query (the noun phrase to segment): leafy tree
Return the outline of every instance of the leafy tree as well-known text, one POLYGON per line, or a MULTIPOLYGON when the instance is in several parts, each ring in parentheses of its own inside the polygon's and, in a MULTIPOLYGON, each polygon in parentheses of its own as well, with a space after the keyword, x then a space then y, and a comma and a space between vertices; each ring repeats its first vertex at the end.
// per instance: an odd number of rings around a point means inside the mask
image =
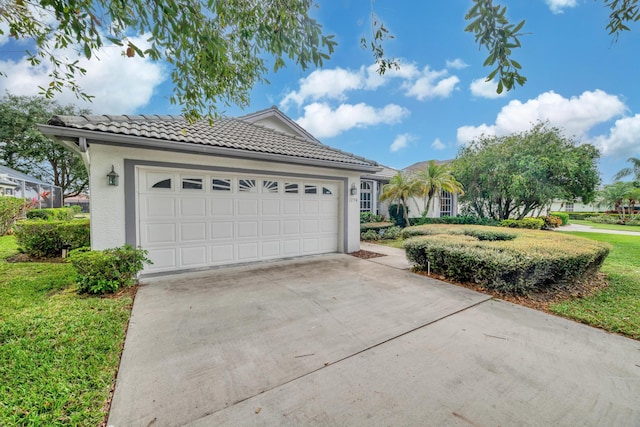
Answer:
POLYGON ((625 220, 627 216, 633 218, 635 211, 635 206, 640 200, 640 188, 634 186, 634 183, 618 181, 606 186, 600 191, 600 197, 605 204, 613 207, 623 221, 625 220))
POLYGON ((0 101, 0 163, 7 166, 40 179, 61 187, 63 192, 63 197, 71 197, 86 191, 88 187, 88 178, 87 171, 81 159, 75 154, 43 135, 36 127, 36 123, 45 123, 53 114, 87 114, 84 110, 78 111, 72 106, 61 106, 55 102, 41 97, 29 97, 6 94, 0 101))
POLYGON ((523 218, 537 209, 541 210, 551 203, 553 199, 572 201, 579 199, 584 203, 589 203, 594 199, 600 179, 596 163, 600 153, 594 146, 587 144, 578 145, 573 141, 562 136, 559 129, 540 123, 528 131, 506 136, 483 136, 476 139, 461 149, 453 164, 453 172, 457 179, 464 185, 465 193, 460 199, 472 212, 481 217, 490 217, 496 219, 523 218))
POLYGON ((410 174, 399 172, 391 178, 389 183, 384 185, 380 197, 380 201, 390 200, 399 204, 402 208, 402 213, 405 224, 409 224, 408 217, 408 212, 407 201, 412 197, 418 194, 420 190, 420 185, 418 181, 413 178, 410 174))
MULTIPOLYGON (((288 59, 305 69, 310 66, 321 66, 333 51, 336 44, 332 35, 325 35, 321 25, 308 15, 316 3, 312 0, 272 0, 250 1, 193 0, 123 1, 93 0, 76 1, 66 0, 35 0, 31 2, 20 0, 7 0, 2 2, 0 10, 0 36, 8 28, 8 35, 17 39, 29 39, 35 43, 27 49, 28 58, 34 67, 48 61, 52 67, 50 84, 40 89, 48 99, 66 86, 82 99, 92 98, 75 83, 76 76, 86 73, 77 60, 71 59, 60 53, 63 48, 75 48, 81 58, 97 57, 106 40, 122 47, 124 57, 143 56, 170 64, 174 90, 170 102, 182 105, 184 115, 195 120, 205 111, 210 117, 216 110, 215 103, 221 101, 226 104, 249 105, 249 91, 257 82, 264 82, 270 63, 276 72, 288 59), (130 35, 144 34, 150 44, 144 51, 132 42, 130 35)), ((465 17, 469 23, 465 30, 474 34, 477 45, 489 52, 483 65, 494 67, 487 79, 498 76, 498 92, 525 84, 526 78, 520 74, 521 65, 512 58, 513 49, 519 48, 525 20, 513 25, 506 16, 507 8, 491 0, 474 0, 465 17)), ((629 29, 628 24, 639 21, 638 0, 601 0, 611 11, 606 29, 617 39, 620 33, 629 29)), ((393 37, 382 21, 372 13, 371 37, 362 39, 362 46, 371 50, 380 73, 398 64, 385 56, 384 41, 393 37)))
POLYGON ((443 190, 453 194, 464 194, 463 187, 461 183, 457 181, 451 170, 450 164, 437 164, 434 160, 430 160, 424 169, 419 171, 414 175, 417 182, 417 195, 423 197, 423 203, 424 201, 422 216, 426 218, 432 201, 436 194, 440 194, 443 190))
POLYGON ((640 187, 640 158, 630 157, 627 161, 633 165, 630 167, 624 168, 615 175, 614 179, 619 180, 627 176, 633 175, 636 186, 640 187))

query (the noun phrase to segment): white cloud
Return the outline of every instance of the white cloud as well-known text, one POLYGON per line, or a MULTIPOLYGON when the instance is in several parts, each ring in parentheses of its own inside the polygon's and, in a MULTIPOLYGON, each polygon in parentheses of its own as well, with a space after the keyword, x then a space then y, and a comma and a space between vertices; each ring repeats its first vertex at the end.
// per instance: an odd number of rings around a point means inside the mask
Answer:
POLYGON ((563 13, 565 8, 569 8, 577 6, 577 0, 545 0, 550 9, 552 13, 557 14, 563 13))
POLYGON ((390 146, 390 152, 396 152, 407 147, 409 143, 416 140, 416 137, 410 134, 407 133, 403 134, 397 135, 393 142, 390 146))
POLYGON ((444 150, 446 147, 444 143, 443 144, 439 138, 436 138, 431 145, 432 148, 439 151, 442 150, 444 150))
MULTIPOLYGON (((56 100, 63 105, 73 104, 81 108, 88 108, 97 114, 104 113, 126 114, 146 105, 149 101, 155 88, 163 82, 164 78, 162 65, 139 57, 132 58, 122 57, 120 47, 108 46, 90 60, 79 58, 79 66, 87 70, 86 76, 76 76, 76 82, 84 92, 94 96, 93 102, 89 103, 79 100, 67 89, 56 95, 56 100)), ((0 67, 8 76, 0 80, 0 92, 8 91, 15 95, 37 95, 39 91, 38 86, 46 87, 50 80, 48 75, 51 71, 51 67, 48 63, 34 68, 23 57, 20 61, 0 61, 0 67)), ((57 55, 75 59, 78 55, 70 49, 57 52, 57 55)), ((144 50, 147 43, 144 37, 132 38, 132 41, 144 50)))
POLYGON ((362 128, 379 124, 393 124, 399 122, 410 113, 408 110, 395 104, 389 104, 382 108, 378 109, 363 103, 355 104, 343 104, 334 110, 327 103, 313 103, 304 107, 304 115, 296 120, 296 122, 316 137, 321 138, 333 137, 352 128, 362 128))
POLYGON ((461 69, 467 68, 469 65, 465 63, 462 59, 458 58, 457 58, 453 60, 447 60, 446 63, 446 67, 448 68, 461 69))
POLYGON ((472 81, 470 85, 470 89, 472 94, 477 97, 493 99, 502 97, 506 96, 507 92, 505 91, 499 94, 496 91, 497 87, 497 83, 493 80, 487 82, 485 78, 481 78, 472 81))
POLYGON ((348 92, 358 90, 375 90, 384 85, 392 78, 405 80, 417 77, 420 73, 414 63, 401 64, 399 69, 393 67, 389 69, 381 76, 377 71, 377 66, 374 64, 367 67, 362 66, 356 71, 339 68, 331 69, 315 70, 306 77, 299 80, 299 89, 289 92, 279 104, 284 110, 292 104, 300 106, 308 100, 313 101, 318 101, 326 99, 344 101, 348 92))
POLYGON ((640 114, 636 114, 635 116, 627 117, 617 120, 606 136, 602 135, 594 138, 590 141, 599 148, 603 156, 609 156, 609 155, 626 158, 631 157, 638 157, 640 154, 640 114))
POLYGON ((412 83, 407 82, 402 86, 405 90, 405 95, 414 97, 419 100, 435 98, 445 98, 449 97, 455 88, 456 84, 461 80, 456 76, 444 77, 448 74, 447 70, 433 71, 428 66, 423 69, 422 76, 412 83))
POLYGON ((482 134, 489 135, 504 135, 529 129, 535 123, 541 121, 547 121, 552 125, 563 129, 566 135, 584 138, 595 125, 604 123, 624 113, 626 108, 623 102, 616 96, 608 94, 601 90, 583 92, 579 97, 565 98, 552 91, 543 93, 536 98, 523 103, 517 100, 511 101, 499 112, 493 125, 483 124, 479 126, 463 126, 458 129, 458 143, 465 143, 482 134))

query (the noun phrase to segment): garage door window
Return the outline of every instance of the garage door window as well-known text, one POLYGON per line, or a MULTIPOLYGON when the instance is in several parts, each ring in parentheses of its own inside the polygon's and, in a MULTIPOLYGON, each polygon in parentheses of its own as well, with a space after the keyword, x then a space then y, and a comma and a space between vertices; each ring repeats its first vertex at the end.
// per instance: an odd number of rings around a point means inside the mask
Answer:
POLYGON ((296 183, 285 183, 285 193, 292 194, 297 194, 298 192, 298 184, 296 183))
POLYGON ((317 187, 314 185, 307 185, 309 184, 305 185, 305 194, 317 194, 317 187))
POLYGON ((231 180, 229 179, 218 179, 214 178, 213 180, 212 178, 212 190, 215 191, 231 191, 231 180))
POLYGON ((266 193, 277 194, 278 192, 278 182, 276 181, 264 180, 263 183, 263 192, 266 193))
POLYGON ((333 195, 334 191, 335 190, 331 187, 323 186, 322 190, 322 194, 325 195, 333 195))
POLYGON ((202 178, 182 178, 182 189, 195 190, 202 190, 203 188, 203 182, 202 178))
POLYGON ((251 179, 240 179, 238 182, 238 190, 239 192, 243 192, 256 193, 257 192, 256 181, 257 180, 251 179))
POLYGON ((166 179, 159 181, 152 185, 152 188, 158 188, 167 189, 171 189, 172 187, 172 180, 170 179, 166 179))

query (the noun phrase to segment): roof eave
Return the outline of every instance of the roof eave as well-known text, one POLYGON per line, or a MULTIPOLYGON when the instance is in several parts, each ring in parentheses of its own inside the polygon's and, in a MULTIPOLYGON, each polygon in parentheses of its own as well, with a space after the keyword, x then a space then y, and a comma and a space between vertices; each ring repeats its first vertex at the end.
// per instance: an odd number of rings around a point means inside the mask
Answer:
POLYGON ((63 141, 69 141, 70 138, 77 139, 84 137, 90 143, 120 146, 198 154, 214 155, 226 157, 266 161, 291 163, 303 165, 347 170, 359 172, 376 172, 382 170, 381 167, 370 165, 362 165, 331 161, 252 151, 223 147, 218 147, 200 144, 171 141, 167 141, 145 137, 125 135, 80 129, 67 128, 49 125, 38 125, 38 129, 44 134, 63 141))

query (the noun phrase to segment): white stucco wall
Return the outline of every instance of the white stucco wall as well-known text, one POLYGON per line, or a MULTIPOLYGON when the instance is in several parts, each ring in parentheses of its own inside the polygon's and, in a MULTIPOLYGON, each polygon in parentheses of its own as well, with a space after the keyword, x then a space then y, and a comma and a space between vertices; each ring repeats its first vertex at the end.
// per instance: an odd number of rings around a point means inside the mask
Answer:
POLYGON ((345 248, 344 238, 339 238, 339 250, 345 252, 358 251, 360 246, 359 233, 359 195, 351 196, 348 191, 353 183, 359 190, 360 173, 344 170, 260 161, 219 157, 215 156, 180 153, 113 146, 98 144, 91 144, 89 151, 91 162, 90 171, 91 217, 92 249, 102 249, 120 246, 126 242, 125 218, 125 177, 125 160, 141 160, 176 164, 195 165, 206 167, 220 167, 260 171, 266 173, 272 172, 324 176, 349 179, 345 190, 341 186, 339 229, 339 235, 344 237, 346 224, 347 243, 345 248), (120 182, 117 187, 108 186, 106 175, 111 169, 112 164, 119 176, 120 182), (343 215, 345 199, 347 204, 347 219, 343 215))

